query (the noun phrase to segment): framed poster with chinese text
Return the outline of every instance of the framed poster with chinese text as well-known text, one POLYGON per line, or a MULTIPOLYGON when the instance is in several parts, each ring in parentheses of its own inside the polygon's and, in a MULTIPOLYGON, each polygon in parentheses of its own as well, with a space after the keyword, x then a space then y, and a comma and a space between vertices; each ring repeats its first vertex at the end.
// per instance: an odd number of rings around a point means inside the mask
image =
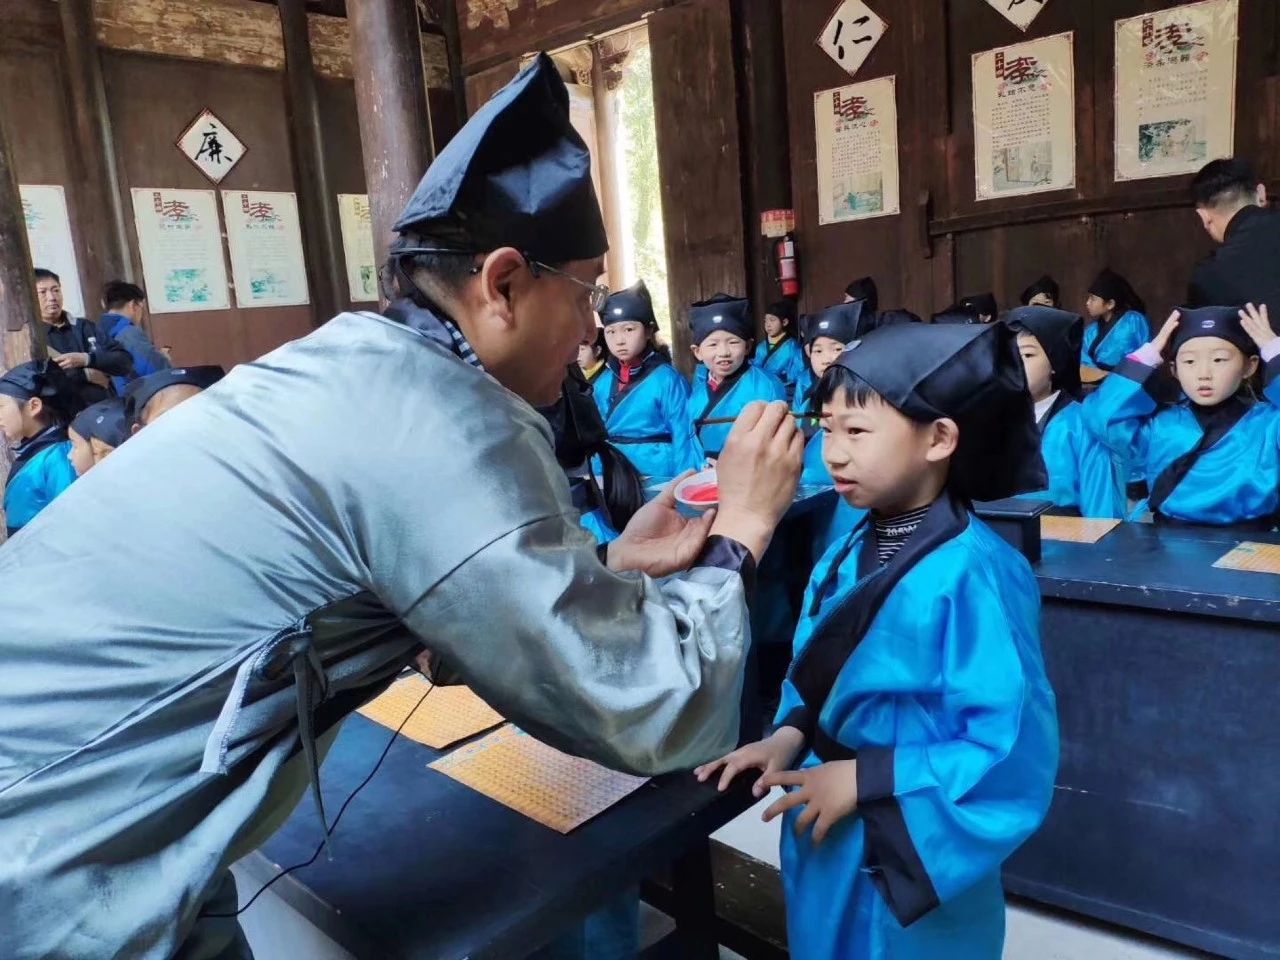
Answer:
POLYGON ((899 214, 900 204, 895 76, 890 76, 818 92, 814 95, 819 224, 829 224, 899 214))
POLYGON ((1076 146, 1074 100, 1073 35, 1069 32, 973 54, 972 61, 976 196, 979 201, 1075 188, 1076 179, 1076 146))
POLYGON ((192 190, 157 188, 134 188, 131 195, 150 311, 157 313, 170 313, 228 309, 230 303, 216 195, 213 190, 192 190))
POLYGON ((1238 0, 1205 0, 1115 22, 1115 180, 1120 181, 1194 173, 1210 160, 1231 156, 1233 151, 1238 33, 1238 0))
POLYGON ((367 194, 338 194, 340 223, 351 302, 376 302, 379 298, 378 280, 376 267, 370 203, 367 194))
POLYGON ((296 197, 290 192, 244 191, 222 191, 222 197, 237 303, 242 308, 299 305, 309 303, 306 272, 296 197))
POLYGON ((61 185, 34 185, 22 184, 19 188, 24 223, 33 266, 50 270, 59 276, 66 311, 77 318, 87 316, 64 189, 61 185))

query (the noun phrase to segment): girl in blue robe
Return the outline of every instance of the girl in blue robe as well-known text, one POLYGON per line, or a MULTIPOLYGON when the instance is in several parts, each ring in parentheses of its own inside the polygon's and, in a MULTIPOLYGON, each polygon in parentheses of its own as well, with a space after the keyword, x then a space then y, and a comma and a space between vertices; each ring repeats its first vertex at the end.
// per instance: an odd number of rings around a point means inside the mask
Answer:
POLYGON ((1145 313, 1145 304, 1123 276, 1104 268, 1089 288, 1086 309, 1089 321, 1084 332, 1082 365, 1109 372, 1122 363, 1125 357, 1148 341, 1151 334, 1145 313))
POLYGON ((602 310, 605 337, 610 353, 606 368, 594 383, 594 396, 609 433, 610 442, 618 446, 642 475, 659 479, 671 478, 703 462, 695 444, 687 411, 689 388, 686 381, 654 345, 657 324, 648 290, 642 280, 631 288, 612 294, 602 310))
POLYGON ((10 537, 29 522, 76 480, 76 473, 70 459, 71 445, 67 437, 63 407, 60 402, 56 372, 50 371, 47 364, 33 361, 15 367, 0 377, 0 440, 13 447, 14 459, 5 482, 3 501, 7 533, 10 537))
POLYGON ((757 345, 754 356, 754 364, 760 369, 772 374, 783 383, 789 403, 796 394, 796 383, 804 378, 808 365, 803 351, 794 334, 796 315, 795 302, 790 299, 783 299, 769 306, 764 319, 765 338, 757 345))
POLYGON ((766 820, 785 813, 781 857, 791 955, 799 960, 890 958, 897 960, 1000 960, 1005 911, 1000 865, 1040 824, 1050 803, 1058 759, 1057 713, 1040 654, 1038 585, 1027 561, 972 514, 970 500, 1003 498, 1044 483, 1032 410, 1012 331, 998 325, 902 326, 878 330, 844 354, 818 387, 836 447, 827 457, 846 497, 873 515, 827 553, 812 577, 773 735, 696 771, 702 780, 720 773, 722 790, 742 771, 763 771, 754 788, 759 797, 777 785, 791 790, 765 813, 766 820))
POLYGON ((1084 405, 1085 423, 1099 440, 1140 469, 1151 493, 1134 511, 1133 520, 1151 513, 1156 523, 1231 526, 1249 530, 1272 530, 1280 509, 1280 346, 1265 310, 1249 307, 1243 316, 1234 306, 1176 310, 1155 341, 1138 349, 1084 405), (1174 374, 1184 394, 1182 401, 1162 408, 1153 393, 1159 389, 1157 377, 1166 357, 1171 357, 1174 374), (1255 401, 1249 381, 1263 362, 1263 397, 1255 401))
POLYGON ((688 417, 700 461, 715 461, 732 428, 732 421, 749 402, 786 400, 786 392, 781 381, 750 363, 749 353, 754 331, 749 301, 718 294, 710 300, 694 304, 690 308, 693 353, 701 365, 696 371, 688 404, 688 417))
POLYGON ((1005 321, 1016 331, 1041 434, 1041 452, 1049 475, 1046 489, 1024 495, 1029 498, 1052 501, 1056 513, 1094 518, 1124 518, 1127 507, 1122 479, 1110 453, 1084 426, 1081 396, 1080 362, 1083 321, 1079 315, 1043 306, 1024 306, 1011 311, 1005 321))

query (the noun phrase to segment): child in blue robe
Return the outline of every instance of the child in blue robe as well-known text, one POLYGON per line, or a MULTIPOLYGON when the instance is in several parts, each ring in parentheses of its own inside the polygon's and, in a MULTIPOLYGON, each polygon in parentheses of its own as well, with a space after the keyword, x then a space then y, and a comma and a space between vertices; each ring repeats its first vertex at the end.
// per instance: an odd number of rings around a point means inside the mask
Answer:
POLYGON ((657 326, 649 293, 642 280, 632 287, 612 294, 601 311, 605 338, 610 354, 606 368, 593 383, 595 400, 608 429, 610 442, 618 446, 642 475, 663 479, 673 477, 701 463, 687 412, 689 385, 653 344, 657 326))
POLYGON ((16 366, 0 377, 0 439, 13 449, 14 458, 5 482, 3 501, 7 533, 10 537, 27 524, 76 480, 76 472, 70 460, 71 447, 66 432, 66 409, 62 401, 68 393, 59 391, 57 368, 45 362, 31 361, 16 366))
POLYGON ((1124 358, 1148 341, 1150 332, 1143 302, 1125 278, 1105 267, 1089 287, 1085 306, 1089 321, 1084 333, 1082 362, 1084 366, 1109 372, 1123 362, 1124 358))
POLYGON ((695 372, 688 408, 688 415, 700 461, 713 461, 718 457, 732 427, 732 421, 750 402, 786 400, 786 392, 780 380, 750 363, 750 349, 755 336, 749 301, 718 294, 707 301, 693 304, 689 310, 693 353, 701 365, 695 372), (729 422, 707 423, 712 420, 729 422))
POLYGON ((772 374, 782 382, 789 401, 794 397, 797 380, 803 379, 807 366, 803 352, 794 332, 796 317, 795 301, 789 299, 783 299, 771 305, 766 312, 764 323, 766 338, 757 345, 754 356, 755 365, 760 369, 772 374))
POLYGON ((131 434, 124 399, 113 397, 91 405, 79 413, 68 428, 69 458, 77 477, 81 477, 110 456, 131 434))
POLYGON ((1280 345, 1265 309, 1249 306, 1243 312, 1231 306, 1176 310, 1152 343, 1143 346, 1123 362, 1084 406, 1085 424, 1118 456, 1138 466, 1151 491, 1132 516, 1137 519, 1150 512, 1157 523, 1236 527, 1246 530, 1271 530, 1280 511, 1280 345), (1168 360, 1184 395, 1180 402, 1162 408, 1156 399, 1157 375, 1168 360), (1254 400, 1250 380, 1263 363, 1263 398, 1254 400))
POLYGON ((696 771, 726 788, 738 774, 754 770, 758 797, 777 785, 790 791, 764 814, 767 821, 783 814, 782 865, 791 955, 799 960, 886 958, 901 960, 1000 960, 1006 919, 1000 865, 1038 828, 1050 804, 1058 758, 1056 708, 1039 647, 1039 589, 1028 561, 973 515, 971 501, 1003 498, 1045 485, 1039 440, 1014 333, 1004 325, 902 325, 877 330, 844 353, 818 386, 829 435, 825 458, 842 497, 871 512, 869 520, 829 551, 812 576, 773 735, 696 771))
POLYGON ((1080 367, 1083 319, 1078 315, 1044 306, 1023 306, 1011 311, 1005 321, 1016 331, 1041 436, 1041 452, 1049 475, 1046 489, 1025 495, 1030 498, 1052 501, 1055 513, 1093 518, 1123 518, 1127 511, 1124 484, 1109 450, 1090 433, 1083 423, 1082 390, 1080 367))

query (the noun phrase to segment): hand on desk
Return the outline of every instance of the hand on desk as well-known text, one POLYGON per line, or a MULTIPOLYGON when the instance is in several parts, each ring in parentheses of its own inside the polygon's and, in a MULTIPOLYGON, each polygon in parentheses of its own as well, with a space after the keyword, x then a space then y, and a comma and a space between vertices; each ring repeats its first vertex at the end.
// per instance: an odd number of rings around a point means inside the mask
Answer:
POLYGON ((800 837, 809 826, 813 826, 812 840, 815 846, 821 844, 832 827, 857 808, 858 799, 856 759, 824 763, 801 771, 784 771, 767 774, 760 783, 766 790, 778 786, 791 788, 788 793, 765 811, 763 818, 766 823, 796 807, 805 807, 794 822, 794 831, 800 837))
POLYGON ((727 790, 739 773, 754 769, 764 775, 753 786, 753 794, 760 799, 769 791, 764 782, 768 776, 787 770, 794 764, 805 744, 804 734, 792 727, 782 726, 767 739, 741 747, 722 758, 697 768, 694 772, 699 782, 707 782, 713 775, 722 770, 717 789, 722 792, 727 790))

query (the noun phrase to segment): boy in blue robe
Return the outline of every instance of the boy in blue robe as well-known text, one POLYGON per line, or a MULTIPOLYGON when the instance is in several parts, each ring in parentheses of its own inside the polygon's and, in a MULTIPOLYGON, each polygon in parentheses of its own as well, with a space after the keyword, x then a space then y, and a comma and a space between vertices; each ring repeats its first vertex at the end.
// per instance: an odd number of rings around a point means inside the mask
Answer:
POLYGON ((1078 315, 1044 306, 1023 306, 1011 311, 1005 321, 1015 330, 1041 435, 1041 452, 1049 475, 1046 489, 1026 495, 1030 498, 1050 500, 1059 515, 1077 515, 1089 518, 1124 518, 1126 509, 1124 485, 1109 450, 1088 431, 1083 422, 1082 391, 1080 367, 1083 319, 1078 315))
POLYGON ((1082 362, 1084 366, 1109 372, 1122 363, 1125 357, 1148 341, 1150 332, 1143 302, 1125 278, 1105 267, 1095 279, 1089 288, 1085 306, 1089 321, 1084 333, 1082 362))
POLYGON ((66 428, 65 391, 60 392, 57 368, 45 362, 31 361, 16 366, 0 377, 0 439, 13 449, 14 459, 5 482, 3 501, 7 534, 13 536, 75 481, 76 473, 69 459, 70 449, 66 428))
MULTIPOLYGON (((867 311, 865 300, 853 300, 830 307, 809 318, 807 329, 808 342, 805 349, 810 363, 813 384, 802 398, 797 397, 800 409, 816 413, 820 412, 814 404, 814 388, 829 368, 839 359, 847 345, 866 335, 874 325, 875 317, 867 311)), ((801 485, 830 485, 831 479, 822 457, 822 434, 816 420, 800 422, 807 439, 801 485)))
POLYGON ((782 382, 789 401, 794 397, 797 381, 803 379, 807 366, 803 352, 794 333, 796 318, 795 301, 785 298, 769 306, 764 319, 764 327, 766 338, 757 345, 754 356, 755 365, 760 369, 772 374, 782 382))
POLYGON ((1280 510, 1280 347, 1265 307, 1240 310, 1230 306, 1175 310, 1154 341, 1143 346, 1121 364, 1084 406, 1085 425, 1117 455, 1139 468, 1151 493, 1134 513, 1134 520, 1150 512, 1157 523, 1235 527, 1245 530, 1271 530, 1280 510), (1157 376, 1167 360, 1184 395, 1179 403, 1161 408, 1153 392, 1159 390, 1157 376), (1254 400, 1249 382, 1263 363, 1263 399, 1254 400))
POLYGON ((764 814, 767 821, 784 814, 782 862, 791 956, 802 960, 892 957, 896 960, 1000 960, 1005 911, 1000 865, 1040 824, 1050 804, 1058 757, 1056 709, 1039 648, 1039 590, 1027 560, 973 515, 971 501, 1003 498, 1045 485, 1038 436, 1014 333, 1004 325, 904 326, 879 329, 845 352, 820 383, 818 396, 826 416, 826 460, 839 492, 853 505, 871 510, 870 520, 829 551, 811 579, 774 733, 696 771, 704 782, 719 773, 723 789, 741 772, 757 771, 756 795, 780 785, 790 791, 764 814))
POLYGON ((671 478, 700 463, 687 412, 688 384, 653 343, 657 325, 649 293, 643 281, 611 295, 601 311, 605 339, 610 355, 606 368, 594 383, 594 397, 608 430, 610 442, 620 447, 641 474, 660 479, 671 478))
POLYGON ((720 293, 708 300, 691 305, 689 322, 692 333, 692 352, 701 365, 695 372, 688 407, 688 413, 700 462, 717 459, 732 427, 732 421, 749 403, 759 400, 768 402, 786 399, 786 392, 780 380, 750 363, 750 353, 754 332, 749 301, 720 293), (707 423, 711 420, 727 420, 727 423, 707 423))

